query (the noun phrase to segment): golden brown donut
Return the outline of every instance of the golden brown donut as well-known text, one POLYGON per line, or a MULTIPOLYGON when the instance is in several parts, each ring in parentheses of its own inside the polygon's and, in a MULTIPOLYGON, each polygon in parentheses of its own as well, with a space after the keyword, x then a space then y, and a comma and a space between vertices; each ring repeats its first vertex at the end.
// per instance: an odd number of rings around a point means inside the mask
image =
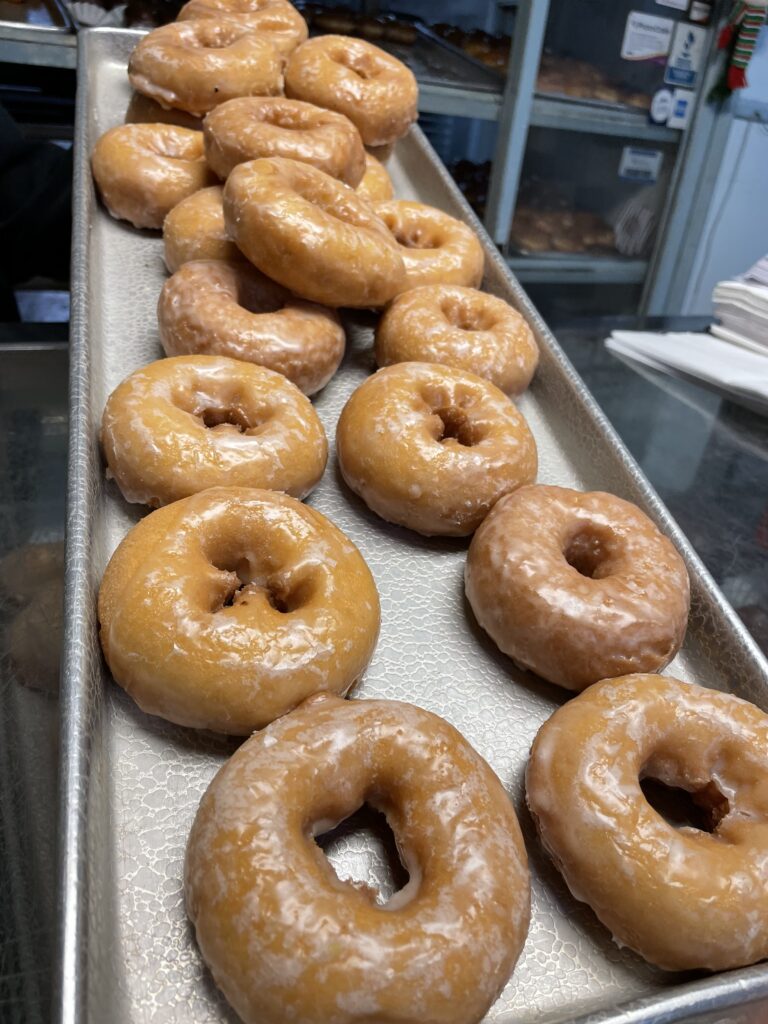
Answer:
POLYGON ((498 503, 473 539, 466 563, 466 593, 477 620, 500 648, 520 666, 568 689, 580 690, 601 679, 629 673, 658 671, 668 664, 683 644, 689 609, 689 582, 685 564, 673 545, 638 507, 611 494, 540 485, 522 488, 498 503))
POLYGON ((190 0, 181 9, 177 17, 178 21, 213 18, 219 21, 231 20, 252 31, 256 31, 270 41, 280 53, 286 55, 291 52, 307 38, 308 32, 306 22, 293 5, 284 0, 190 0))
POLYGON ((619 944, 627 947, 666 970, 727 970, 768 958, 768 894, 766 856, 768 829, 768 716, 755 706, 732 695, 658 675, 630 675, 597 683, 559 709, 542 727, 533 745, 527 773, 527 800, 543 842, 576 898, 588 903, 619 944), (647 778, 688 792, 702 813, 701 828, 673 826, 650 805, 639 783, 647 778))
POLYGON ((240 96, 281 94, 283 85, 282 57, 269 40, 245 26, 232 21, 202 18, 197 20, 171 23, 155 29, 142 38, 130 56, 128 67, 129 80, 133 88, 155 100, 162 106, 184 110, 200 117, 222 102, 240 96))
POLYGON ((113 217, 129 221, 137 228, 161 228, 168 212, 186 197, 216 180, 205 163, 202 132, 165 124, 125 124, 111 129, 101 136, 95 145, 91 159, 93 175, 103 202, 113 217))
POLYGON ((196 260, 244 261, 245 257, 229 238, 225 226, 223 208, 223 186, 212 186, 200 190, 178 203, 167 215, 163 223, 164 261, 169 272, 173 273, 185 263, 196 260))
POLYGON ((109 470, 127 501, 158 507, 215 486, 241 486, 283 491, 301 499, 319 482, 327 462, 327 442, 323 427, 310 401, 282 375, 258 366, 223 357, 200 355, 158 360, 134 372, 114 390, 107 401, 102 420, 101 440, 109 470))
POLYGON ((502 299, 473 289, 452 285, 417 287, 396 297, 380 319, 375 331, 375 355, 379 366, 411 361, 440 363, 471 372, 487 379, 508 394, 519 394, 527 388, 538 363, 538 347, 526 320, 502 299))
POLYGON ((337 452, 340 468, 347 484, 380 517, 427 535, 465 536, 475 531, 499 497, 535 479, 537 468, 536 445, 525 421, 510 400, 490 382, 451 367, 425 363, 401 363, 374 373, 354 392, 341 413, 337 429, 337 452))
POLYGON ((392 200, 374 204, 374 210, 382 219, 396 241, 405 265, 406 275, 405 288, 443 284, 454 284, 471 287, 479 287, 484 273, 484 254, 481 244, 470 227, 440 210, 418 202, 402 200, 392 200))
POLYGON ((404 287, 405 275, 403 260, 384 223, 353 190, 309 164, 273 157, 238 165, 228 177, 224 192, 224 213, 228 232, 248 259, 266 274, 305 299, 330 306, 375 307, 383 305, 404 287))
POLYGON ((186 726, 245 736, 287 712, 311 694, 324 690, 344 694, 362 674, 372 655, 379 630, 379 601, 372 575, 355 545, 319 512, 279 492, 234 487, 212 488, 152 512, 133 527, 112 556, 102 581, 98 605, 102 649, 114 678, 145 711, 186 726))
POLYGON ((219 106, 206 117, 204 124, 204 137, 206 157, 210 167, 224 180, 238 164, 261 157, 285 157, 310 164, 353 187, 358 185, 364 175, 366 155, 357 129, 344 115, 316 107, 311 104, 282 97, 249 97, 232 100, 219 106))
POLYGON ((313 394, 324 386, 336 371, 344 352, 345 334, 335 311, 299 299, 245 262, 197 261, 186 263, 165 283, 158 304, 159 337, 167 355, 198 354, 222 355, 263 366, 282 374, 307 394, 313 394))
POLYGON ((370 153, 365 152, 365 172, 362 179, 357 187, 357 194, 373 203, 394 198, 394 189, 388 173, 382 163, 370 153))
POLYGON ((472 1024, 481 1020, 503 988, 523 947, 530 915, 529 879, 525 849, 515 813, 497 776, 459 733, 445 721, 417 707, 393 701, 343 700, 322 693, 248 740, 219 771, 200 804, 189 839, 185 869, 185 898, 201 952, 215 979, 245 1024, 353 1024, 366 1022, 472 1024), (411 879, 382 906, 373 888, 340 880, 313 838, 349 816, 366 801, 385 813, 411 879))
POLYGON ((344 114, 356 125, 365 144, 372 146, 386 145, 403 136, 417 117, 418 87, 413 73, 401 62, 380 48, 364 40, 338 35, 325 35, 310 39, 290 54, 285 71, 285 90, 287 96, 307 101, 344 114))

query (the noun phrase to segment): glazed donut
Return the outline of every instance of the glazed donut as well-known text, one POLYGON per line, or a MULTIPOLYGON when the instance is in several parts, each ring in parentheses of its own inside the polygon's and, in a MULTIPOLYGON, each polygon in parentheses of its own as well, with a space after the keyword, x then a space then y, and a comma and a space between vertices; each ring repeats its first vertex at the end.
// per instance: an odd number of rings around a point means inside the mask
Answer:
POLYGON ((630 675, 598 683, 557 710, 541 729, 533 745, 527 773, 527 800, 543 843, 576 898, 589 904, 617 941, 663 969, 722 971, 768 958, 768 887, 766 883, 766 831, 768 827, 768 715, 751 704, 732 695, 656 675, 630 675), (670 825, 647 800, 639 782, 646 778, 688 792, 701 810, 701 828, 670 825))
POLYGON ((318 108, 311 104, 279 97, 249 98, 234 99, 219 106, 206 117, 204 124, 204 137, 206 157, 210 167, 224 180, 237 164, 261 157, 285 157, 310 164, 353 187, 358 185, 364 175, 366 155, 357 129, 344 115, 318 108))
POLYGON ((287 96, 306 101, 346 115, 358 129, 365 145, 378 146, 393 142, 405 134, 417 117, 418 88, 414 75, 403 63, 380 48, 364 40, 338 35, 324 35, 308 40, 290 54, 285 71, 285 90, 287 96))
POLYGON ((340 469, 347 484, 381 518, 427 535, 465 536, 475 531, 499 497, 535 479, 537 468, 536 444, 525 421, 510 400, 490 382, 450 367, 426 363, 401 363, 374 373, 354 392, 341 413, 337 429, 337 452, 340 469))
POLYGON ((167 355, 206 353, 230 357, 262 366, 282 374, 308 395, 322 389, 334 374, 343 356, 345 343, 344 331, 335 311, 300 300, 245 262, 196 261, 184 264, 164 285, 158 304, 158 320, 161 343, 167 355))
POLYGON ((190 0, 181 9, 177 17, 178 22, 212 17, 220 21, 231 20, 251 31, 256 31, 274 45, 279 53, 286 55, 307 39, 308 32, 305 20, 292 4, 278 0, 190 0))
POLYGON ((529 878, 526 854, 516 815, 497 776, 459 733, 445 721, 417 707, 393 701, 351 700, 320 694, 248 740, 219 771, 202 800, 190 834, 185 864, 185 897, 200 949, 215 979, 245 1024, 354 1024, 360 1022, 467 1024, 482 1019, 508 980, 525 940, 530 914, 529 878), (373 887, 340 880, 313 838, 349 816, 366 801, 385 813, 411 879, 382 906, 373 887))
POLYGON ((599 492, 586 493, 553 486, 527 486, 499 501, 472 541, 466 564, 466 593, 477 620, 499 647, 520 666, 568 689, 581 690, 598 680, 633 672, 658 671, 668 664, 683 644, 689 609, 689 582, 685 564, 673 545, 638 507, 613 495, 599 492))
POLYGON ((429 285, 451 284, 478 288, 482 280, 484 269, 484 254, 481 244, 470 227, 447 214, 426 204, 402 200, 391 200, 374 204, 374 211, 381 217, 397 243, 405 265, 406 277, 405 289, 429 285))
POLYGON ((120 544, 108 564, 99 593, 100 636, 105 658, 115 679, 144 711, 182 725, 245 736, 287 712, 316 691, 346 692, 356 682, 372 656, 379 629, 379 599, 370 571, 355 545, 319 512, 280 492, 235 487, 212 488, 156 510, 138 522, 120 544))
POLYGON ((371 203, 393 199, 394 191, 392 183, 388 173, 382 163, 370 153, 365 152, 365 172, 362 179, 357 187, 357 193, 371 203))
POLYGON ((162 106, 182 109, 194 115, 202 116, 219 104, 239 96, 281 94, 283 85, 282 57, 268 39, 235 22, 210 18, 202 18, 192 21, 170 23, 153 30, 141 39, 130 56, 128 67, 129 80, 133 88, 155 100, 162 106))
POLYGON ((103 202, 113 217, 128 221, 138 228, 161 228, 166 214, 186 197, 212 183, 215 179, 205 162, 202 133, 177 126, 157 124, 125 124, 111 129, 101 136, 95 145, 91 159, 93 175, 103 202))
POLYGON ((163 223, 164 261, 169 272, 173 273, 185 263, 198 260, 244 261, 244 257, 234 243, 228 237, 224 221, 223 206, 223 187, 211 186, 189 196, 174 207, 167 215, 163 223))
POLYGON ((538 348, 528 324, 518 312, 499 297, 451 284, 416 288, 399 295, 389 306, 377 325, 375 335, 375 354, 379 367, 409 361, 441 363, 474 373, 489 380, 506 393, 519 394, 527 388, 538 363, 538 348))
POLYGON ((265 368, 222 357, 200 355, 158 360, 134 372, 113 391, 106 404, 102 420, 101 439, 109 470, 127 501, 157 507, 215 486, 241 486, 283 491, 300 499, 310 492, 321 477, 327 461, 327 443, 323 427, 310 401, 286 377, 265 368))
POLYGON ((402 258, 383 222, 354 191, 311 165, 281 158, 256 160, 236 167, 227 180, 224 192, 224 211, 227 230, 247 258, 262 271, 305 299, 331 306, 380 307, 404 288, 405 272, 402 258))

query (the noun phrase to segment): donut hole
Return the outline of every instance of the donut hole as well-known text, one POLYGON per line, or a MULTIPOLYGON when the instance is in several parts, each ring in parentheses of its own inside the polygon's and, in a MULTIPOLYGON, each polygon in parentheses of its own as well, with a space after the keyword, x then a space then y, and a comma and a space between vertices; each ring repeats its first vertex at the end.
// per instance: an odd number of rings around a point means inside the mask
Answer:
POLYGON ((478 444, 483 438, 483 433, 472 421, 464 409, 454 406, 434 410, 434 414, 441 424, 436 440, 443 443, 452 441, 463 447, 472 447, 478 444))
POLYGON ((400 220, 396 215, 384 212, 382 218, 390 232, 398 243, 405 248, 421 250, 439 248, 441 243, 430 226, 417 223, 406 223, 400 220))
POLYGON ((573 533, 567 542, 563 552, 566 562, 582 576, 593 579, 600 579, 610 575, 612 561, 615 555, 615 539, 611 531, 596 524, 586 524, 573 533))
POLYGON ((238 305, 247 311, 254 314, 273 313, 278 312, 284 308, 286 301, 286 292, 279 286, 262 277, 247 273, 239 276, 235 298, 238 305))
POLYGON ((315 836, 315 841, 326 857, 332 869, 340 880, 363 890, 367 890, 377 905, 383 906, 408 885, 411 877, 400 856, 395 837, 384 813, 368 803, 364 804, 332 829, 315 836))
POLYGON ((374 55, 367 52, 358 52, 352 53, 339 48, 333 55, 334 60, 345 67, 363 80, 370 80, 381 74, 382 70, 374 55))
POLYGON ((265 575, 254 570, 247 557, 228 560, 220 560, 220 564, 213 563, 215 568, 225 573, 230 577, 225 590, 213 610, 213 612, 236 606, 245 606, 258 600, 266 600, 272 609, 282 614, 288 614, 299 610, 311 600, 314 592, 314 585, 311 578, 286 579, 270 575, 265 575))
POLYGON ((214 429, 221 426, 234 426, 238 432, 243 433, 252 428, 242 409, 232 408, 224 409, 220 408, 210 407, 201 411, 198 417, 207 429, 214 429))
POLYGON ((194 33, 190 41, 192 46, 202 49, 213 50, 225 49, 252 30, 234 22, 226 23, 220 22, 213 18, 204 18, 194 22, 195 28, 194 33))
POLYGON ((495 324, 495 319, 485 306, 479 303, 472 304, 450 296, 444 298, 439 306, 445 318, 451 326, 463 331, 486 331, 492 329, 495 324))
POLYGON ((691 828, 708 833, 714 833, 722 820, 730 811, 729 801, 713 781, 709 783, 702 789, 693 792, 680 787, 670 785, 658 779, 649 776, 640 779, 640 786, 645 798, 652 808, 673 828, 691 828))

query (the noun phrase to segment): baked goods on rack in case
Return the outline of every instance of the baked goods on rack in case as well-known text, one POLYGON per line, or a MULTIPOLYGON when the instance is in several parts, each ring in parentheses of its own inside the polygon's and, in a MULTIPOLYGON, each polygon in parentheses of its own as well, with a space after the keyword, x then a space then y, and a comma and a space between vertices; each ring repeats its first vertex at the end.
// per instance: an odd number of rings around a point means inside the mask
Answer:
POLYGON ((629 675, 601 682, 557 710, 541 728, 532 747, 526 782, 528 804, 544 845, 576 898, 588 903, 616 940, 665 970, 727 970, 768 958, 768 890, 766 886, 766 830, 768 826, 768 716, 755 706, 735 696, 659 675, 629 675), (700 828, 670 824, 647 800, 640 784, 645 778, 688 793, 707 819, 700 828))
POLYGON ((515 212, 509 240, 515 248, 528 253, 550 252, 573 253, 608 251, 615 250, 615 235, 613 229, 598 215, 589 211, 578 211, 567 209, 541 209, 519 205, 515 212))
POLYGON ((322 514, 286 495, 273 491, 236 487, 209 489, 154 511, 132 528, 111 557, 100 586, 98 608, 102 648, 113 677, 143 710, 181 725, 247 736, 321 690, 345 694, 359 678, 371 659, 378 635, 380 615, 378 594, 371 573, 356 546, 322 514))
POLYGON ((244 261, 191 261, 182 265, 163 286, 158 305, 158 323, 161 342, 167 355, 212 354, 225 356, 266 367, 284 375, 305 393, 310 395, 320 390, 334 374, 344 354, 345 338, 343 327, 335 310, 300 299, 244 261))
POLYGON ((408 704, 381 700, 344 700, 321 694, 249 739, 218 773, 202 800, 189 839, 185 871, 186 902, 204 959, 245 1024, 282 1024, 292 1018, 308 1024, 352 1024, 360 1020, 467 1024, 481 1020, 508 980, 525 940, 531 908, 526 854, 518 823, 506 792, 493 771, 454 728, 433 714, 408 704), (366 800, 385 812, 411 880, 382 907, 369 887, 341 882, 313 838, 357 810, 366 800))
POLYGON ((109 469, 126 500, 157 507, 215 486, 254 487, 285 492, 303 499, 320 480, 328 458, 325 432, 310 401, 280 373, 220 356, 196 355, 159 360, 134 372, 113 391, 103 413, 101 439, 109 469))
POLYGON ((402 363, 380 370, 368 379, 351 395, 337 423, 337 458, 346 483, 380 517, 428 536, 466 536, 475 531, 499 497, 535 479, 537 468, 536 444, 526 422, 510 400, 490 382, 451 367, 427 363, 402 363))
POLYGON ((413 288, 399 295, 386 309, 375 328, 375 355, 379 367, 410 361, 440 363, 486 378, 507 394, 517 395, 528 387, 538 364, 538 348, 532 332, 523 316, 502 299, 476 290, 455 285, 442 284, 413 288))
POLYGON ((673 545, 638 507, 611 494, 540 485, 522 488, 498 501, 472 540, 466 563, 466 593, 477 620, 498 646, 520 666, 568 689, 581 690, 600 679, 636 672, 657 672, 669 663, 683 644, 689 609, 689 582, 685 564, 673 545))

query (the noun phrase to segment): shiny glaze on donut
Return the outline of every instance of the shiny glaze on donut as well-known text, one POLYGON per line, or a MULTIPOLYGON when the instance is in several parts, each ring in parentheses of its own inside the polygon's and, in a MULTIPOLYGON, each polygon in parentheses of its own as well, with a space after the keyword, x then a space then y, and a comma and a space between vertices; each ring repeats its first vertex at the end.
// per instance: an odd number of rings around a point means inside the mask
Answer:
POLYGON ((93 175, 103 202, 113 217, 128 221, 138 228, 160 228, 168 212, 181 201, 216 180, 205 163, 202 132, 165 124, 125 124, 110 129, 100 137, 94 148, 91 159, 93 175))
POLYGON ((390 199, 394 197, 394 187, 385 166, 374 156, 366 151, 365 156, 365 172, 362 179, 356 189, 358 195, 373 203, 390 199))
POLYGON ((354 190, 307 163, 273 157, 238 165, 228 177, 224 192, 224 212, 228 233, 254 265, 301 297, 330 306, 375 307, 383 305, 403 288, 405 273, 402 256, 383 222, 354 190))
POLYGON ((129 58, 128 73, 132 87, 165 107, 177 108, 201 117, 222 102, 240 96, 281 94, 283 85, 282 67, 283 58, 267 38, 236 22, 206 18, 191 21, 174 22, 153 30, 140 40, 129 58))
POLYGON ((344 114, 356 125, 365 144, 372 146, 386 145, 403 136, 417 117, 418 87, 413 73, 399 60, 378 47, 364 40, 340 35, 322 35, 306 41, 290 55, 285 71, 286 96, 307 101, 344 114))
POLYGON ((527 776, 527 800, 544 844, 577 899, 588 902, 619 945, 628 946, 653 963, 670 971, 703 968, 715 971, 751 964, 768 956, 768 715, 742 699, 674 679, 653 675, 630 675, 597 683, 557 711, 541 729, 533 745, 527 776), (646 777, 689 792, 715 825, 711 833, 688 825, 674 827, 650 805, 639 785, 646 777))
POLYGON ((228 358, 200 355, 158 360, 131 374, 109 397, 103 415, 101 437, 108 466, 126 500, 156 507, 215 486, 247 486, 283 491, 299 498, 305 497, 322 476, 327 459, 327 443, 323 427, 309 400, 283 376, 261 367, 228 358))
POLYGON ((397 297, 387 309, 376 327, 375 352, 378 365, 383 366, 405 361, 437 362, 474 373, 489 380, 507 394, 519 394, 528 386, 538 363, 538 348, 530 328, 522 315, 500 298, 476 290, 455 285, 437 285, 411 289, 397 297))
POLYGON ((567 689, 580 690, 598 680, 634 672, 656 672, 668 664, 683 643, 689 610, 689 581, 684 562, 673 545, 638 507, 613 495, 540 485, 524 488, 500 501, 472 540, 466 564, 466 594, 478 621, 502 650, 518 664, 567 689))
POLYGON ((477 288, 482 281, 484 269, 484 253, 479 241, 470 227, 440 210, 423 203, 403 200, 391 200, 374 204, 375 211, 381 217, 397 243, 406 269, 406 289, 429 285, 453 284, 477 288))
POLYGON ((526 855, 516 816, 502 785, 486 763, 450 724, 418 707, 393 701, 351 700, 319 695, 248 740, 219 772, 201 802, 188 843, 185 877, 186 900, 200 949, 217 982, 246 1024, 347 1024, 390 1021, 402 1024, 473 1024, 483 1018, 508 979, 523 944, 529 921, 529 882, 526 855), (367 800, 386 814, 411 880, 383 906, 370 888, 340 880, 312 837, 349 816, 367 800))
POLYGON ((310 164, 354 188, 362 179, 365 169, 366 154, 357 129, 343 114, 321 109, 309 103, 278 97, 249 97, 232 100, 219 106, 206 117, 203 128, 206 157, 210 167, 224 180, 237 164, 262 157, 285 157, 310 164))
POLYGON ((355 545, 319 512, 282 493, 248 488, 212 488, 152 512, 131 529, 112 556, 101 583, 98 608, 102 649, 114 678, 146 712, 188 726, 245 736, 287 712, 311 694, 324 690, 344 694, 362 674, 372 655, 379 630, 379 601, 372 575, 355 545))
POLYGON ((223 187, 218 185, 202 189, 178 203, 166 216, 163 225, 164 261, 169 272, 173 273, 185 263, 198 260, 244 261, 245 257, 228 237, 223 215, 223 187))
POLYGON ((200 0, 189 0, 181 9, 177 17, 178 21, 212 18, 221 21, 230 20, 265 37, 282 55, 287 55, 306 40, 308 33, 307 24, 296 8, 285 0, 200 0))
POLYGON ((466 536, 474 531, 500 496, 535 479, 537 467, 536 444, 524 419, 509 399, 488 381, 449 367, 425 363, 403 363, 378 371, 356 390, 343 409, 337 428, 337 451, 340 468, 347 483, 380 517, 426 535, 466 536))
POLYGON ((284 375, 307 394, 313 394, 325 385, 337 369, 344 352, 345 336, 337 314, 333 310, 301 300, 245 262, 195 261, 186 263, 164 284, 158 304, 158 322, 161 341, 167 355, 199 353, 223 355, 264 366, 284 375))

